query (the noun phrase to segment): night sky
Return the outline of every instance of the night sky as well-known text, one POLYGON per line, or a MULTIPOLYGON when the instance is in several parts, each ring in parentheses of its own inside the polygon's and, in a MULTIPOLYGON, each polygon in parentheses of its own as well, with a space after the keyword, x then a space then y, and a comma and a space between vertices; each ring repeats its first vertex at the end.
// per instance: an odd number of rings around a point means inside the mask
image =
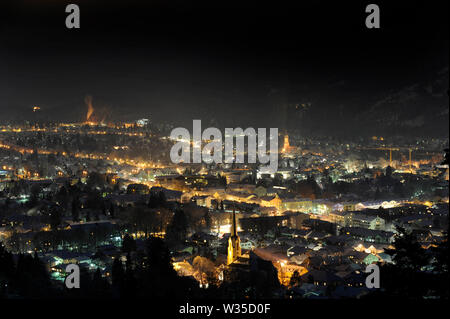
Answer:
POLYGON ((86 111, 85 96, 92 95, 95 109, 105 110, 111 120, 133 120, 143 116, 189 126, 194 118, 202 119, 206 125, 275 127, 299 130, 303 134, 342 134, 346 135, 389 134, 448 136, 448 76, 449 34, 448 3, 444 1, 373 1, 381 8, 381 30, 365 29, 365 1, 297 1, 293 2, 233 1, 132 1, 63 1, 59 0, 7 1, 0 15, 0 122, 26 119, 33 105, 40 106, 44 115, 52 120, 81 121, 86 111), (81 6, 81 29, 65 29, 65 6, 71 2, 81 6))

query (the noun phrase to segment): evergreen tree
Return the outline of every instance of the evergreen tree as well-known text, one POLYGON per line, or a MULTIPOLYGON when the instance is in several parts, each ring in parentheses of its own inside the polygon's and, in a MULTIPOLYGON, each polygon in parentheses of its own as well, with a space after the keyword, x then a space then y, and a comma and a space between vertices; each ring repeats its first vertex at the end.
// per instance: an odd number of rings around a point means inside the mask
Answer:
POLYGON ((433 292, 438 296, 442 298, 449 299, 449 265, 450 251, 448 241, 448 232, 446 232, 444 239, 438 246, 432 249, 434 254, 434 258, 433 267, 436 274, 434 281, 434 285, 433 292))
POLYGON ((109 212, 112 219, 116 218, 115 217, 115 210, 114 205, 115 204, 111 203, 109 212))
POLYGON ((0 242, 0 297, 7 294, 9 290, 8 288, 11 284, 13 276, 15 272, 15 267, 12 254, 7 251, 2 242, 0 242))
POLYGON ((212 225, 212 221, 211 214, 208 212, 210 211, 206 211, 203 217, 205 224, 206 229, 209 230, 210 230, 212 225))
POLYGON ((136 297, 137 293, 137 281, 135 277, 135 274, 133 269, 131 257, 130 253, 128 253, 127 256, 125 271, 124 286, 124 290, 122 294, 121 293, 121 297, 127 298, 131 298, 136 297))
POLYGON ((71 208, 72 218, 73 222, 78 222, 79 220, 79 214, 80 202, 78 196, 77 196, 73 199, 72 204, 72 210, 71 208))
POLYGON ((406 229, 401 227, 397 227, 397 233, 394 240, 393 244, 394 248, 390 249, 386 248, 384 252, 392 257, 392 261, 399 267, 406 270, 409 269, 415 271, 420 271, 422 267, 426 266, 429 262, 430 258, 425 249, 421 247, 421 245, 418 241, 416 236, 411 232, 406 231, 406 229))
POLYGON ((112 284, 115 294, 120 296, 121 292, 123 292, 124 285, 125 279, 125 272, 123 268, 122 261, 120 260, 120 256, 118 256, 114 259, 112 267, 112 284))
POLYGON ((387 178, 391 178, 393 173, 393 168, 391 166, 387 166, 385 171, 385 175, 387 178))
POLYGON ((128 254, 133 251, 136 251, 136 243, 134 239, 129 234, 125 234, 125 235, 122 242, 122 250, 123 252, 128 254))
POLYGON ((57 207, 53 206, 50 210, 50 226, 52 230, 57 230, 62 221, 61 218, 61 213, 59 209, 57 207))
POLYGON ((166 207, 167 201, 165 193, 162 191, 161 190, 158 194, 158 207, 166 207))
POLYGON ((99 268, 98 267, 93 275, 91 286, 91 296, 94 298, 106 298, 111 297, 110 292, 110 288, 111 288, 109 284, 105 278, 103 278, 101 272, 99 268))
POLYGON ((179 295, 186 297, 186 292, 182 286, 180 286, 181 281, 180 280, 172 266, 170 252, 162 238, 152 237, 147 240, 147 257, 148 263, 145 270, 142 282, 143 284, 143 289, 140 294, 147 297, 149 296, 158 297, 175 297, 179 295))
POLYGON ((381 284, 387 296, 400 297, 402 298, 406 296, 415 299, 422 299, 431 289, 430 273, 423 271, 423 267, 429 265, 430 257, 426 250, 422 248, 415 235, 401 227, 397 227, 397 233, 391 249, 385 248, 385 252, 392 257, 393 264, 389 264, 381 265, 380 269, 381 277, 381 284))
POLYGON ((186 215, 183 210, 179 209, 177 209, 174 215, 170 224, 168 225, 167 230, 167 238, 171 243, 176 244, 184 242, 187 236, 187 233, 188 223, 186 215))

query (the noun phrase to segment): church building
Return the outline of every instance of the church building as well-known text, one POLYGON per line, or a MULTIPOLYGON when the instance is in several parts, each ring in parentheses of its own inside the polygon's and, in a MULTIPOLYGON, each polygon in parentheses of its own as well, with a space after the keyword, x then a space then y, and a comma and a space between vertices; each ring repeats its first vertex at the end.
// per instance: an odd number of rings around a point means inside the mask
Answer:
POLYGON ((228 243, 227 264, 229 265, 233 263, 235 261, 241 256, 241 252, 240 239, 237 233, 237 226, 235 210, 233 210, 232 221, 231 234, 228 243))

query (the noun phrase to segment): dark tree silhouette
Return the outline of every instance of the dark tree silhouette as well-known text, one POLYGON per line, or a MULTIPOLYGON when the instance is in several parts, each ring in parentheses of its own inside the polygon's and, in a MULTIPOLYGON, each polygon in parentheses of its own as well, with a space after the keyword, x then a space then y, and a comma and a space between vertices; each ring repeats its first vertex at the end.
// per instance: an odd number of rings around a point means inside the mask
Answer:
POLYGON ((72 204, 72 210, 71 208, 72 219, 74 222, 78 222, 79 220, 79 214, 80 204, 81 206, 78 196, 77 196, 73 199, 72 204))
POLYGON ((167 228, 167 237, 168 241, 174 244, 176 244, 184 242, 187 236, 188 221, 186 215, 183 210, 179 209, 178 208, 175 212, 175 213, 171 222, 167 228))
POLYGON ((134 239, 128 234, 125 234, 125 235, 122 242, 122 250, 123 252, 128 254, 133 251, 136 251, 136 243, 134 239))
POLYGON ((385 264, 380 267, 381 279, 381 283, 386 297, 394 297, 420 299, 427 295, 432 288, 430 273, 423 271, 423 267, 429 265, 430 260, 430 256, 418 241, 417 237, 411 232, 406 231, 403 227, 397 227, 397 233, 394 241, 392 245, 394 249, 385 249, 385 253, 391 256, 393 264, 385 264))

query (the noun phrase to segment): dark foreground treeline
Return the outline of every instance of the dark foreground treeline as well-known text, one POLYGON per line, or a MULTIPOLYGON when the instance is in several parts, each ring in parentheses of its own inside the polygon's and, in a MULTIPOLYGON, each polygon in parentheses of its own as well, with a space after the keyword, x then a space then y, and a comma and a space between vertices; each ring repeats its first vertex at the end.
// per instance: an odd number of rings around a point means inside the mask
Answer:
POLYGON ((0 244, 0 298, 106 298, 173 298, 177 299, 194 298, 243 298, 247 296, 254 298, 273 297, 279 288, 276 271, 270 271, 271 279, 267 281, 267 275, 261 271, 250 272, 250 276, 245 276, 238 274, 227 276, 228 280, 220 285, 212 278, 208 278, 209 285, 207 289, 199 287, 198 283, 193 277, 179 277, 173 267, 169 250, 163 240, 152 236, 147 241, 145 250, 128 253, 125 264, 119 258, 115 258, 112 267, 111 280, 102 277, 99 268, 94 274, 80 268, 80 289, 67 289, 64 284, 58 284, 51 280, 46 268, 37 255, 21 254, 17 259, 0 244))
MULTIPOLYGON (((164 240, 151 236, 146 243, 145 249, 137 251, 127 246, 134 245, 128 240, 124 241, 124 251, 128 251, 125 264, 119 257, 115 258, 112 267, 111 280, 102 277, 99 269, 92 274, 81 268, 80 289, 68 289, 62 284, 56 284, 51 280, 46 268, 36 255, 22 254, 16 258, 0 244, 0 298, 83 298, 96 299, 139 298, 168 298, 175 299, 198 298, 220 299, 267 298, 285 298, 292 295, 290 289, 280 286, 275 268, 267 263, 264 267, 251 265, 245 270, 224 271, 224 280, 220 285, 216 278, 208 278, 208 288, 200 288, 198 283, 193 277, 179 277, 172 266, 170 252, 164 240)), ((365 298, 400 298, 419 299, 428 298, 449 299, 449 284, 448 267, 450 254, 447 239, 436 247, 424 249, 414 235, 398 228, 399 232, 393 244, 394 248, 385 251, 392 256, 393 264, 380 265, 381 288, 371 291, 365 298)), ((294 283, 290 286, 302 283, 294 283)))

